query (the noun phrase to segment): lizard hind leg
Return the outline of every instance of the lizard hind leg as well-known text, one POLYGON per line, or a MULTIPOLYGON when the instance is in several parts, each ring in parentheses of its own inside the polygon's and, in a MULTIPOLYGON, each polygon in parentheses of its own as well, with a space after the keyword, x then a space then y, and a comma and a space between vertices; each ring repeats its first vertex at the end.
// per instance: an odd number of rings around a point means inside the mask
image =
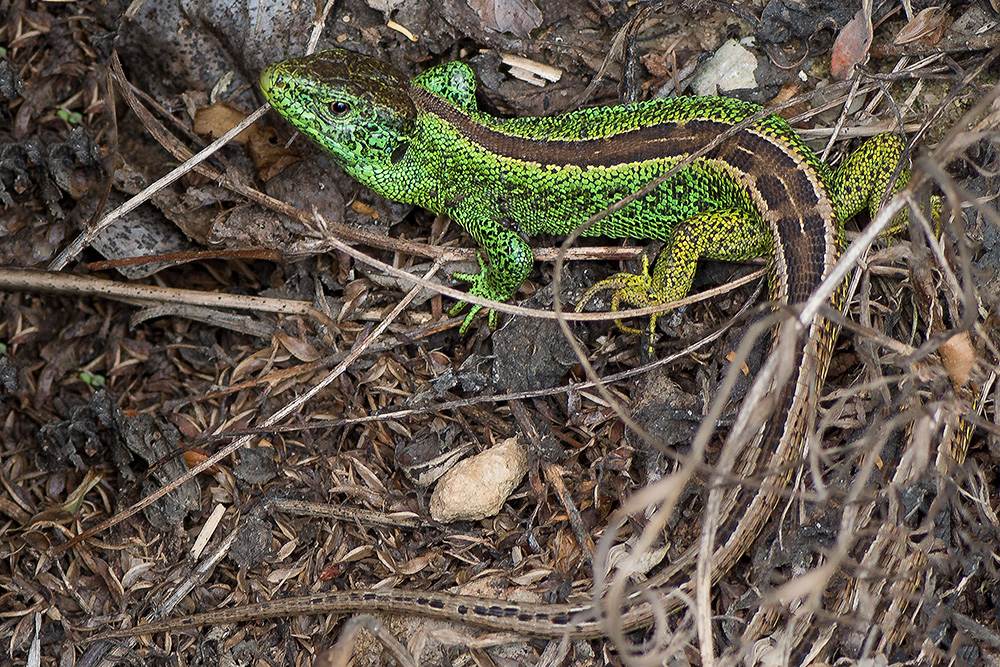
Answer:
MULTIPOLYGON (((682 298, 690 291, 698 259, 703 258, 739 261, 766 254, 770 245, 770 238, 759 219, 754 219, 744 211, 727 209, 700 213, 677 225, 658 257, 650 273, 648 255, 643 255, 641 269, 636 273, 621 272, 596 283, 588 289, 575 309, 579 313, 598 292, 611 291, 611 311, 617 311, 622 303, 639 308, 664 305, 682 298)), ((649 316, 648 328, 642 330, 624 325, 620 320, 615 320, 621 330, 630 333, 654 335, 657 318, 663 313, 655 313, 649 316)))
MULTIPOLYGON (((859 212, 867 208, 870 219, 874 219, 883 200, 899 192, 908 183, 910 174, 908 162, 902 162, 897 179, 891 179, 901 161, 906 144, 903 138, 894 134, 879 134, 870 138, 852 153, 835 173, 833 183, 838 218, 841 225, 859 212)), ((909 212, 905 207, 880 235, 884 239, 892 240, 903 233, 909 223, 909 212)), ((940 235, 940 215, 943 209, 943 199, 935 194, 930 199, 930 215, 935 231, 940 235)))
MULTIPOLYGON (((901 136, 890 134, 879 134, 870 138, 854 151, 834 174, 833 185, 838 218, 842 224, 859 212, 867 208, 871 218, 875 217, 883 197, 891 196, 904 187, 909 179, 908 165, 903 165, 896 181, 891 181, 893 174, 902 157, 906 143, 901 136)), ((896 227, 906 225, 905 215, 901 215, 893 222, 896 227)))

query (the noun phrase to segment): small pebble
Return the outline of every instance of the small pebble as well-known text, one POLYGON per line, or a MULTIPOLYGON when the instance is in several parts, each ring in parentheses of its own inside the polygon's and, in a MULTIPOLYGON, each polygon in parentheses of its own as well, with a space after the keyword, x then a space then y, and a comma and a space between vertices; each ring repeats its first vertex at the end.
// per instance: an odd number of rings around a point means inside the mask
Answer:
POLYGON ((431 497, 429 505, 432 519, 444 523, 462 520, 477 520, 496 515, 512 492, 520 483, 527 470, 527 457, 524 448, 519 445, 516 438, 510 438, 494 448, 458 463, 440 479, 431 497))
POLYGON ((719 95, 735 90, 757 88, 757 83, 754 76, 757 66, 757 60, 753 53, 734 40, 728 40, 716 52, 712 58, 701 66, 691 83, 692 91, 697 95, 719 95))

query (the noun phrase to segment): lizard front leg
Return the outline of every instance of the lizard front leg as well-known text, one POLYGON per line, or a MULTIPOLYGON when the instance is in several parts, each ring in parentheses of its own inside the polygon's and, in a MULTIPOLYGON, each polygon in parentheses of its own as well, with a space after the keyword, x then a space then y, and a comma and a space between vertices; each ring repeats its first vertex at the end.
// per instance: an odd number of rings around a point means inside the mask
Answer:
MULTIPOLYGON (((519 232, 496 224, 478 226, 464 225, 483 250, 489 260, 488 265, 479 254, 480 272, 475 274, 467 273, 454 273, 452 277, 471 284, 468 294, 500 302, 509 300, 528 277, 533 265, 533 256, 531 248, 519 232)), ((474 303, 460 326, 460 333, 465 334, 477 313, 485 307, 474 303)), ((496 329, 497 311, 488 308, 488 327, 496 329)), ((460 301, 450 310, 450 315, 455 316, 465 308, 468 302, 460 301)))

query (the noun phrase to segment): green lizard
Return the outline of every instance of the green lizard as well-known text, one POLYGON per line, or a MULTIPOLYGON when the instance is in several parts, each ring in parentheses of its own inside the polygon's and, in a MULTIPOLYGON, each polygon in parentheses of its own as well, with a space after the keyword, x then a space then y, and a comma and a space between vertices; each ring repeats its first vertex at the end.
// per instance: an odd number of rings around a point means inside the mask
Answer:
MULTIPOLYGON (((479 274, 457 276, 471 283, 471 294, 499 301, 511 298, 533 267, 528 237, 542 232, 567 233, 609 205, 653 181, 685 157, 760 110, 756 105, 724 98, 685 98, 582 110, 549 118, 497 119, 476 109, 474 72, 461 62, 438 66, 410 80, 387 63, 338 49, 272 64, 260 76, 261 89, 272 106, 293 125, 332 154, 346 172, 381 195, 443 213, 460 223, 485 251, 488 261, 479 274)), ((735 260, 769 254, 772 299, 783 304, 802 304, 830 273, 839 256, 843 221, 865 207, 876 209, 904 147, 900 138, 883 134, 864 143, 833 176, 780 117, 768 116, 738 132, 664 182, 656 190, 607 216, 585 233, 666 241, 651 273, 617 275, 594 287, 614 289, 613 304, 658 305, 687 294, 699 257, 735 260)), ((715 583, 746 551, 772 513, 800 460, 832 351, 833 330, 820 314, 784 320, 774 340, 794 334, 795 358, 788 381, 771 380, 763 373, 754 384, 758 401, 745 400, 739 418, 760 413, 760 401, 767 395, 784 418, 754 431, 739 466, 718 472, 721 477, 755 476, 758 483, 734 489, 723 503, 728 523, 710 534, 724 536, 709 557, 710 580, 715 583)), ((159 632, 194 626, 302 614, 377 611, 423 615, 538 636, 597 636, 606 631, 610 610, 595 606, 513 603, 435 592, 382 589, 370 591, 331 591, 168 619, 105 634, 104 638, 159 632)), ((680 599, 694 599, 693 563, 701 561, 697 543, 625 600, 617 620, 623 632, 643 626, 656 616, 676 610, 680 599), (657 599, 650 591, 680 587, 680 595, 657 599), (658 613, 651 608, 653 598, 663 601, 658 613)), ((464 332, 480 307, 474 305, 461 325, 464 332)), ((709 506, 724 488, 710 485, 709 506)))
MULTIPOLYGON (((344 50, 337 49, 273 64, 260 75, 260 87, 271 106, 300 131, 329 152, 347 173, 382 196, 445 214, 463 226, 487 254, 479 274, 455 274, 471 285, 470 294, 498 301, 510 300, 531 271, 533 259, 527 238, 540 233, 567 234, 612 203, 640 189, 725 130, 760 110, 756 105, 734 99, 711 97, 656 100, 623 106, 590 108, 554 117, 498 119, 476 109, 476 78, 468 64, 453 62, 434 67, 410 81, 391 65, 344 50)), ((652 273, 620 274, 595 287, 615 289, 614 301, 640 306, 658 305, 687 295, 699 257, 735 261, 772 254, 774 224, 786 226, 790 240, 806 244, 810 233, 833 221, 826 234, 840 236, 842 223, 867 205, 876 209, 904 145, 899 137, 883 134, 868 141, 849 159, 834 178, 783 119, 772 114, 679 172, 650 194, 599 221, 583 234, 666 241, 652 273)), ((814 274, 800 282, 791 279, 787 295, 773 287, 775 299, 803 302, 816 282, 814 274)), ((826 262, 829 238, 815 239, 814 258, 826 262)), ((795 272, 800 267, 788 267, 779 246, 774 270, 795 272)), ((481 307, 474 304, 460 327, 464 333, 481 307)), ((460 301, 451 312, 456 315, 466 305, 460 301)), ((495 311, 490 311, 490 325, 495 327, 495 311)))

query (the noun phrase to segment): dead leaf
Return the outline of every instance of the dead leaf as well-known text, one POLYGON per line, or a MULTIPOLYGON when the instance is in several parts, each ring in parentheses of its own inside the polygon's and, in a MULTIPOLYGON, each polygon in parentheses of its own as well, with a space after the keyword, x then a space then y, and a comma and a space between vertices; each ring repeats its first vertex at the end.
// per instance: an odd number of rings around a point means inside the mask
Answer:
POLYGON ((341 563, 332 563, 323 568, 319 573, 318 576, 319 581, 329 581, 341 576, 344 574, 345 569, 341 563))
MULTIPOLYGON (((245 119, 246 114, 225 103, 220 102, 199 110, 195 113, 194 129, 197 134, 208 134, 214 139, 220 137, 245 119)), ((252 125, 235 137, 232 142, 246 144, 249 140, 251 134, 256 130, 252 125)))
POLYGON ((542 14, 532 0, 467 0, 467 4, 478 13, 482 23, 486 28, 499 32, 509 32, 519 37, 528 37, 530 31, 540 26, 542 21, 542 14))
MULTIPOLYGON (((186 465, 191 468, 199 464, 210 457, 204 450, 195 449, 186 451, 183 454, 186 465)), ((205 471, 204 474, 213 475, 219 470, 219 466, 212 466, 205 471)))
MULTIPOLYGON (((727 362, 732 363, 735 361, 736 357, 735 351, 729 351, 725 357, 727 362)), ((741 365, 741 371, 745 376, 749 376, 750 370, 745 361, 741 365)))
POLYGON ((405 562, 396 564, 396 574, 408 576, 418 573, 428 566, 429 556, 419 556, 405 562))
MULTIPOLYGON (((273 128, 255 124, 240 133, 233 141, 246 146, 253 161, 259 177, 266 182, 289 165, 302 159, 299 155, 289 150, 279 141, 273 128)), ((213 139, 221 136, 244 119, 246 114, 224 103, 217 103, 212 106, 196 111, 194 127, 196 133, 210 135, 213 139)))
POLYGON ((873 35, 871 20, 869 15, 862 9, 845 26, 838 36, 834 44, 831 59, 831 75, 835 78, 841 80, 849 79, 853 74, 855 67, 866 59, 873 35))
POLYGON ((264 182, 268 181, 288 166, 303 159, 301 155, 285 147, 284 143, 277 140, 277 134, 273 128, 268 127, 258 128, 254 126, 258 131, 251 133, 247 146, 250 155, 253 160, 257 174, 264 182))
POLYGON ((345 286, 340 312, 337 318, 338 323, 351 316, 358 307, 363 299, 368 293, 371 287, 371 282, 365 279, 358 279, 352 281, 345 286))
POLYGON ((893 41, 895 45, 904 45, 921 39, 930 46, 938 43, 952 20, 948 12, 948 5, 928 7, 920 11, 907 25, 902 28, 893 41))
MULTIPOLYGON (((778 93, 768 104, 768 106, 777 105, 795 97, 801 92, 801 86, 798 79, 792 79, 784 84, 778 93)), ((779 115, 786 119, 791 118, 806 110, 805 102, 802 101, 798 103, 780 110, 779 115)))
POLYGON ((307 342, 278 332, 275 336, 276 340, 289 352, 299 360, 303 362, 310 362, 318 360, 322 356, 316 348, 307 342))
POLYGON ((379 215, 377 211, 360 200, 353 200, 350 205, 351 209, 355 212, 363 215, 367 215, 377 220, 379 219, 379 215))
POLYGON ((385 374, 386 370, 385 358, 383 357, 378 360, 371 368, 367 370, 364 374, 358 381, 358 385, 373 383, 385 374))
POLYGON ((939 347, 944 366, 953 382, 956 386, 961 387, 968 381, 969 375, 977 357, 968 332, 963 331, 954 335, 939 347))

